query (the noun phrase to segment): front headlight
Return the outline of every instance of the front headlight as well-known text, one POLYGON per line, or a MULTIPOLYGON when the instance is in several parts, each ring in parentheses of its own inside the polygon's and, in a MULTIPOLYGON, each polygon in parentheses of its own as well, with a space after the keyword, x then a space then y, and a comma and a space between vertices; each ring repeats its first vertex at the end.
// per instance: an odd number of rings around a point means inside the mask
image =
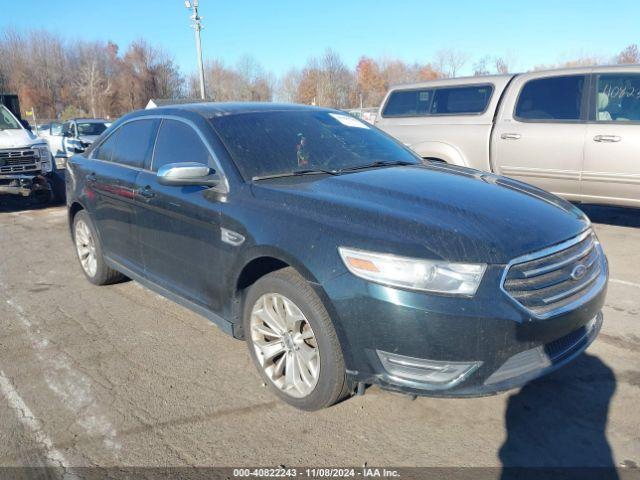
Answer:
POLYGON ((343 247, 339 247, 339 252, 345 265, 350 272, 361 278, 385 285, 443 294, 473 296, 476 292, 486 269, 486 264, 453 263, 439 260, 427 260, 404 257, 388 254, 370 252, 343 247))
POLYGON ((40 159, 41 163, 41 167, 43 172, 48 173, 52 171, 52 160, 50 151, 48 146, 46 145, 37 145, 32 147, 37 154, 40 159))

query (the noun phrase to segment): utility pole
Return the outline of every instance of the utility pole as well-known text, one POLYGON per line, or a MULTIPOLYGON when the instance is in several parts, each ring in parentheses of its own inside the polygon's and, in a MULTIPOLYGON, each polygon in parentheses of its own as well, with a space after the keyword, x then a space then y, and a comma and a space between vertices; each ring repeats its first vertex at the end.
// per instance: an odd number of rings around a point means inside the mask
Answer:
POLYGON ((185 0, 185 4, 186 8, 191 9, 193 13, 191 17, 192 22, 191 26, 195 31, 195 39, 199 70, 201 100, 205 100, 205 88, 204 71, 202 55, 201 40, 201 35, 200 33, 203 27, 201 22, 202 18, 198 15, 199 0, 185 0))

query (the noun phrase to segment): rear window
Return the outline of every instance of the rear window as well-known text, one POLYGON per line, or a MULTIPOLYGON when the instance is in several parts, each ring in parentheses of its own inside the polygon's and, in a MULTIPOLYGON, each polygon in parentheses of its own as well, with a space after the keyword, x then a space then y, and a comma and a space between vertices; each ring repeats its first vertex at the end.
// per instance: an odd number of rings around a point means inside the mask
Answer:
POLYGON ((581 107, 585 76, 568 76, 537 79, 531 80, 524 85, 518 99, 515 112, 516 118, 532 121, 545 121, 549 120, 576 121, 581 119, 581 107))
POLYGON ((476 85, 472 86, 444 87, 429 89, 405 90, 399 90, 391 93, 383 112, 383 117, 408 117, 415 116, 480 114, 486 110, 493 92, 493 85, 476 85))

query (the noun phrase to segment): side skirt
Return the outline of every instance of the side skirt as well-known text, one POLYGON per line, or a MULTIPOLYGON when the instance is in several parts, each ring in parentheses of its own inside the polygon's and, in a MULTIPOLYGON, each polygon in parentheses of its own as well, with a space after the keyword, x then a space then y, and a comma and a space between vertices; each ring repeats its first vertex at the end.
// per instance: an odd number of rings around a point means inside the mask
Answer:
POLYGON ((234 337, 234 324, 217 314, 160 286, 136 273, 114 260, 105 255, 104 259, 107 265, 141 284, 145 287, 174 302, 204 317, 213 323, 225 333, 234 337))

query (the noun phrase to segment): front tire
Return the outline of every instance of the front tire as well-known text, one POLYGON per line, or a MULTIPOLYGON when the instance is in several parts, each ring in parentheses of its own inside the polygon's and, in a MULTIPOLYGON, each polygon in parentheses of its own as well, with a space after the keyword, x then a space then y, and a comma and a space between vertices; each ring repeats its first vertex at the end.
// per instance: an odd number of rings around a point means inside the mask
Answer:
POLYGON ((331 320, 321 300, 304 279, 294 269, 289 267, 264 276, 248 289, 245 302, 243 321, 246 342, 252 359, 264 381, 275 394, 290 405, 303 410, 312 411, 331 406, 347 394, 346 372, 341 348, 331 320))
POLYGON ((104 261, 102 248, 93 223, 86 211, 82 210, 76 214, 73 220, 73 238, 76 248, 77 255, 83 272, 88 280, 95 285, 105 285, 115 283, 124 279, 124 275, 109 267, 104 261))

